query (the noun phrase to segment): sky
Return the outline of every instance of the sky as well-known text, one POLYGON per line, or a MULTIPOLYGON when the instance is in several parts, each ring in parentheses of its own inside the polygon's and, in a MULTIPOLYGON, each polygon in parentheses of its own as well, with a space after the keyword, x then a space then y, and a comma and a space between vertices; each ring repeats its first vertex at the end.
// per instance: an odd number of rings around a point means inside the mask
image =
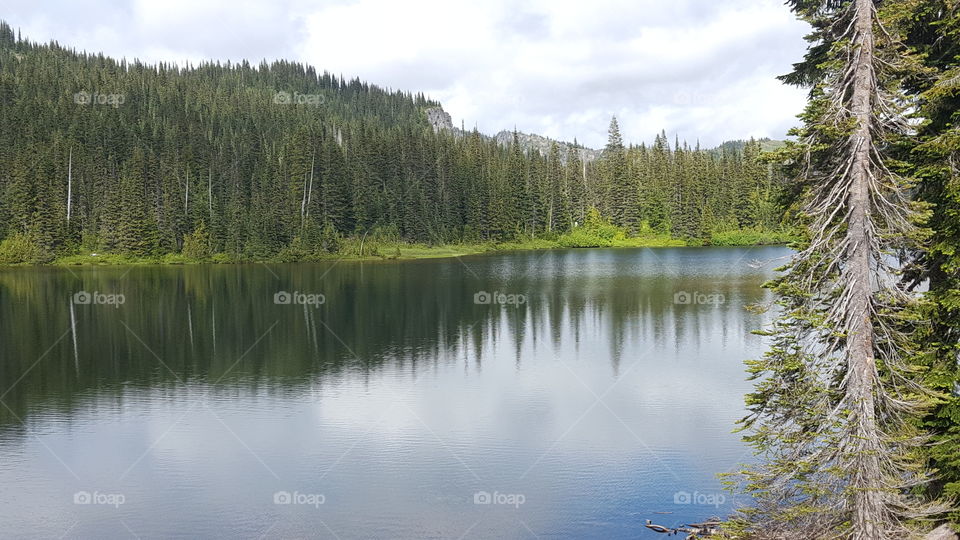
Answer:
POLYGON ((807 91, 783 85, 775 77, 788 72, 805 52, 806 24, 796 20, 781 0, 512 0, 259 0, 6 0, 1 17, 28 38, 122 58, 183 63, 210 60, 295 59, 334 73, 394 89, 421 92, 441 102, 455 123, 490 134, 512 128, 598 148, 605 144, 610 117, 617 115, 625 142, 648 142, 662 130, 689 142, 712 147, 726 140, 760 137, 784 138, 804 106, 807 91))

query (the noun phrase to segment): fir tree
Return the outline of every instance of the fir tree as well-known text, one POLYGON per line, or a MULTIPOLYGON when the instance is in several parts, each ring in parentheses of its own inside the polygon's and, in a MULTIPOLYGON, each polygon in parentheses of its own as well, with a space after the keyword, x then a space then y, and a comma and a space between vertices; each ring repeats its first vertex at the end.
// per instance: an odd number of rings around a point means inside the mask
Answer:
POLYGON ((918 532, 910 519, 942 512, 944 507, 919 501, 909 490, 928 481, 917 454, 923 438, 916 426, 933 393, 912 367, 918 354, 908 336, 923 325, 910 311, 916 299, 898 281, 887 254, 912 247, 918 235, 902 180, 890 167, 889 146, 908 130, 895 72, 902 64, 892 27, 882 29, 877 9, 871 0, 830 3, 793 0, 790 7, 815 28, 807 56, 787 80, 814 85, 801 134, 803 205, 808 236, 783 277, 775 281, 782 313, 768 334, 774 343, 764 359, 750 363, 757 390, 748 396, 747 439, 765 460, 744 472, 747 490, 755 496, 756 506, 745 510, 742 524, 752 536, 778 538, 807 538, 811 535, 860 539, 906 538, 918 532))

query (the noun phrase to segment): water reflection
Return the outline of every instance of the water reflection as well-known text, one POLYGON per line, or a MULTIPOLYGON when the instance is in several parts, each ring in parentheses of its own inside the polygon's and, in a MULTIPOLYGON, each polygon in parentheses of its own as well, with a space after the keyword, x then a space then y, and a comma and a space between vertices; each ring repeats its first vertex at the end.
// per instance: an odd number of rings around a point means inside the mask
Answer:
MULTIPOLYGON (((764 247, 748 254, 766 262, 758 268, 739 250, 552 251, 520 256, 509 255, 399 264, 348 263, 313 265, 150 267, 126 269, 24 269, 0 271, 1 381, 20 381, 3 399, 19 415, 27 414, 31 400, 51 399, 67 406, 76 395, 93 388, 103 391, 120 384, 153 385, 197 380, 246 385, 265 382, 295 384, 329 372, 377 370, 386 361, 413 369, 459 358, 482 368, 485 341, 508 340, 518 367, 523 363, 522 345, 529 340, 532 347, 579 348, 584 334, 604 341, 612 373, 617 374, 627 339, 641 346, 710 355, 711 335, 724 345, 733 335, 739 341, 757 322, 743 307, 766 299, 760 285, 782 250, 764 247), (474 296, 480 291, 523 294, 528 299, 522 306, 474 305, 474 296), (277 291, 323 294, 326 303, 319 306, 274 304, 277 291), (79 291, 124 295, 124 305, 76 305, 71 298, 79 291), (674 296, 723 295, 723 304, 676 304, 674 296)), ((0 422, 10 423, 9 411, 0 411, 0 422)))
MULTIPOLYGON (((749 334, 764 321, 743 306, 770 300, 761 285, 787 252, 781 248, 551 251, 399 263, 0 270, 0 455, 21 467, 0 466, 1 485, 23 485, 49 498, 64 474, 63 466, 37 456, 45 444, 81 478, 127 493, 130 503, 120 510, 147 535, 222 533, 257 536, 277 520, 278 507, 263 503, 264 493, 242 497, 226 511, 216 498, 237 495, 239 477, 269 493, 295 482, 323 486, 329 501, 321 527, 312 513, 298 523, 285 520, 267 536, 313 533, 328 525, 341 536, 458 537, 473 522, 464 515, 464 499, 477 490, 525 494, 523 528, 513 516, 485 517, 472 532, 480 536, 521 536, 526 526, 546 536, 640 535, 643 513, 668 508, 676 521, 717 511, 673 505, 672 493, 716 488, 713 474, 735 464, 744 450, 730 430, 742 407, 744 357, 759 353, 759 342, 749 334), (474 302, 483 293, 524 296, 522 305, 474 302), (319 295, 323 303, 274 303, 281 292, 319 295), (158 507, 182 517, 176 527, 156 515, 158 507), (98 303, 94 294, 123 296, 123 304, 98 303), (75 293, 90 292, 91 303, 74 303, 75 293)), ((59 503, 40 505, 65 524, 75 518, 84 534, 113 537, 116 520, 77 514, 61 493, 59 503)), ((0 492, 0 516, 22 506, 7 492, 0 492)), ((85 483, 67 478, 65 493, 85 483)), ((12 530, 33 525, 21 516, 12 530)))

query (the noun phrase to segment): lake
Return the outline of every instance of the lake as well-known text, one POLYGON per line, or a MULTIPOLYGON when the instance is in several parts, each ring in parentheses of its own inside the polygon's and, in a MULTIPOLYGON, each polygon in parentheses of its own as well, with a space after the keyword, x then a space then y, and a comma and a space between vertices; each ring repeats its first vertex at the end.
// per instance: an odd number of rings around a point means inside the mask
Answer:
POLYGON ((742 361, 762 355, 764 343, 751 333, 771 318, 745 309, 773 298, 761 285, 790 254, 786 247, 559 250, 503 253, 471 257, 402 262, 0 269, 0 538, 658 538, 643 526, 645 518, 669 526, 726 514, 742 501, 723 491, 716 476, 752 459, 734 429, 749 388, 742 361))

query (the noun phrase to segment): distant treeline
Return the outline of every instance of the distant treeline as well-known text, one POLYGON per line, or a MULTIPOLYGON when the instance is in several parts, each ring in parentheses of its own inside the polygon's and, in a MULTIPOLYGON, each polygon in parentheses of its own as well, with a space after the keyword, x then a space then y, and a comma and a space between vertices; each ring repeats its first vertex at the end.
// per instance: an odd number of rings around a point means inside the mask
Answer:
POLYGON ((611 123, 610 140, 600 160, 585 165, 574 152, 525 153, 519 144, 503 146, 475 131, 462 136, 431 130, 423 110, 440 105, 422 95, 387 90, 285 61, 256 65, 207 63, 194 67, 129 62, 23 40, 6 23, 0 23, 0 234, 3 262, 37 262, 87 250, 148 257, 188 250, 197 256, 221 252, 237 259, 264 259, 292 249, 304 253, 336 251, 340 238, 381 230, 404 241, 431 244, 500 241, 562 234, 583 224, 591 207, 631 235, 649 231, 685 238, 705 238, 717 231, 774 227, 778 221, 779 178, 759 159, 760 142, 707 151, 659 136, 651 146, 624 147, 615 121, 611 123))

